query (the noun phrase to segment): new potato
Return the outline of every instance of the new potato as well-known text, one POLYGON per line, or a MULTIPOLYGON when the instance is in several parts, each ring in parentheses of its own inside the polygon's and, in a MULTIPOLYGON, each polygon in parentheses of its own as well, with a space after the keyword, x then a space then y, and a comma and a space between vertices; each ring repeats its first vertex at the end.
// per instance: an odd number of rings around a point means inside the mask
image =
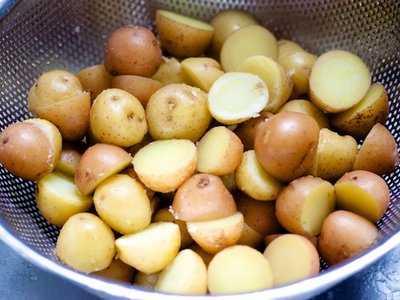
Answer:
POLYGON ((92 102, 102 91, 111 87, 112 76, 105 68, 104 64, 98 64, 81 69, 76 75, 80 82, 82 86, 83 90, 90 92, 92 102))

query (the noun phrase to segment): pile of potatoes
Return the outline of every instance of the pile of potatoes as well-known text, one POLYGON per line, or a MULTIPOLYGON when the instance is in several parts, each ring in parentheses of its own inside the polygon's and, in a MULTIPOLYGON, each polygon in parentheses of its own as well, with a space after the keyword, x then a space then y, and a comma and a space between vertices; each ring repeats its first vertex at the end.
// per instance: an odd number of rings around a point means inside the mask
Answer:
POLYGON ((290 283, 316 275, 320 270, 320 257, 329 265, 336 265, 364 252, 377 241, 377 224, 388 208, 390 191, 382 176, 393 171, 399 162, 397 143, 385 125, 388 115, 388 96, 382 83, 372 83, 369 69, 357 55, 344 50, 334 50, 318 55, 309 52, 293 41, 279 40, 254 17, 244 11, 230 10, 220 12, 208 23, 165 10, 157 10, 155 18, 159 40, 150 30, 139 26, 127 25, 112 32, 105 47, 104 64, 87 67, 76 74, 63 70, 53 70, 40 76, 29 90, 28 105, 34 117, 11 125, 0 133, 0 164, 15 176, 36 182, 37 209, 49 223, 61 227, 55 251, 61 262, 78 271, 128 283, 162 292, 182 294, 215 294, 254 291, 290 283))

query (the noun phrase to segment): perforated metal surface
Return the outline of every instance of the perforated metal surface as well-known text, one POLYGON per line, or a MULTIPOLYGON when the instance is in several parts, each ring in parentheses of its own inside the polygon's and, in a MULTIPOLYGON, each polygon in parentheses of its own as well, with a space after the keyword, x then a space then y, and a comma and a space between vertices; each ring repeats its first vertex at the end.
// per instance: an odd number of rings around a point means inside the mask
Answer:
MULTIPOLYGON (((371 70, 373 81, 383 83, 389 95, 390 109, 388 128, 400 143, 400 87, 399 2, 395 0, 391 1, 345 1, 296 1, 292 0, 272 1, 257 0, 247 1, 233 0, 229 1, 211 0, 187 1, 181 0, 159 1, 81 1, 77 0, 63 1, 20 1, 0 23, 0 130, 18 120, 22 120, 31 116, 26 105, 28 89, 39 75, 50 69, 61 68, 76 72, 81 68, 102 62, 104 45, 108 34, 117 27, 128 23, 144 25, 154 30, 154 10, 160 7, 169 9, 206 20, 219 11, 228 8, 241 8, 252 13, 279 38, 287 38, 298 42, 306 49, 316 54, 320 54, 329 49, 345 49, 357 54, 365 61, 371 70)), ((16 178, 0 167, 0 224, 17 242, 21 241, 20 249, 24 250, 26 245, 55 262, 54 246, 58 232, 57 228, 48 224, 36 210, 34 195, 34 185, 16 178)), ((379 250, 386 241, 400 231, 400 170, 385 177, 391 190, 391 201, 388 212, 379 223, 380 244, 371 251, 380 254, 379 250)), ((104 296, 117 295, 130 295, 125 287, 119 287, 117 292, 103 291, 98 287, 94 288, 91 281, 86 281, 85 286, 104 296)), ((276 295, 290 295, 289 288, 283 287, 276 295)), ((352 271, 337 273, 343 277, 348 276, 352 271)), ((64 273, 55 267, 51 270, 59 274, 64 273)), ((322 290, 320 286, 311 290, 322 290)), ((362 257, 358 263, 363 265, 362 257)), ((68 277, 71 273, 62 274, 68 277)))

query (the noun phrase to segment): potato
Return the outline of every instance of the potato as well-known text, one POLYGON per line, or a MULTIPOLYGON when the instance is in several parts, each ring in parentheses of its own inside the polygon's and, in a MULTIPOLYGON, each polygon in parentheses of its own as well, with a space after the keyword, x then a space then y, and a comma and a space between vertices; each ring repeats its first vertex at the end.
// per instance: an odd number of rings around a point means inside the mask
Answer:
POLYGON ((126 264, 120 260, 116 258, 114 258, 108 267, 100 271, 94 272, 90 274, 96 276, 97 276, 105 279, 117 281, 122 283, 126 283, 130 284, 132 283, 135 276, 135 270, 130 266, 126 264))
POLYGON ((214 254, 227 247, 234 245, 238 241, 241 236, 243 231, 244 222, 243 213, 237 212, 227 217, 208 221, 187 221, 187 228, 190 235, 197 244, 207 252, 214 254))
POLYGON ((160 272, 153 273, 147 274, 143 272, 137 271, 134 280, 133 284, 142 288, 153 290, 156 283, 158 279, 160 272))
POLYGON ((324 128, 330 128, 330 125, 328 117, 324 112, 314 105, 311 101, 303 99, 294 99, 285 103, 279 110, 279 112, 282 111, 290 111, 301 112, 313 117, 318 124, 321 129, 324 128))
POLYGON ((146 186, 141 182, 132 165, 123 170, 121 173, 129 176, 138 182, 142 185, 145 191, 147 196, 150 200, 154 197, 155 193, 155 192, 146 186))
POLYGON ((40 106, 34 110, 38 117, 45 119, 57 126, 62 136, 64 141, 80 141, 86 134, 89 127, 89 118, 91 106, 91 101, 89 92, 84 92, 70 97, 60 101, 40 106))
POLYGON ((313 65, 317 59, 317 56, 308 52, 303 51, 299 51, 283 57, 279 58, 278 62, 288 74, 293 85, 292 92, 290 96, 291 99, 294 99, 304 95, 308 94, 309 90, 309 83, 310 73, 313 65))
POLYGON ((305 52, 305 50, 297 43, 293 41, 289 40, 281 39, 282 40, 278 40, 278 61, 287 56, 288 56, 297 52, 305 52))
POLYGON ((337 210, 328 216, 324 222, 318 244, 318 250, 323 259, 330 265, 334 265, 361 254, 375 244, 378 234, 376 226, 365 218, 351 212, 342 210, 337 210))
POLYGON ((261 110, 259 117, 252 118, 239 124, 238 125, 234 130, 234 131, 241 140, 244 146, 245 151, 254 149, 254 142, 255 134, 258 129, 261 125, 263 123, 270 118, 273 114, 265 110, 261 110))
POLYGON ((256 249, 258 249, 263 242, 263 236, 252 228, 248 224, 244 223, 243 230, 241 235, 239 239, 236 243, 238 245, 246 245, 256 249))
POLYGON ((181 249, 182 249, 186 248, 192 244, 193 244, 193 240, 189 233, 187 229, 186 222, 181 220, 176 219, 172 213, 168 208, 160 208, 155 214, 153 218, 153 222, 172 222, 178 225, 179 227, 181 238, 181 249))
POLYGON ((351 136, 348 135, 342 136, 337 133, 326 128, 320 129, 320 131, 314 170, 312 173, 314 175, 330 181, 334 181, 340 178, 344 174, 349 171, 351 171, 357 155, 358 147, 356 140, 351 136))
POLYGON ((114 30, 108 38, 105 50, 104 59, 104 64, 107 71, 113 75, 134 75, 150 77, 157 71, 162 59, 162 51, 153 33, 149 30, 141 26, 127 25, 114 30))
POLYGON ((282 184, 276 179, 265 171, 264 169, 258 161, 254 150, 249 150, 243 153, 243 157, 239 165, 235 171, 235 181, 238 188, 246 194, 257 200, 266 201, 275 200, 278 194, 282 187, 282 184))
POLYGON ((312 67, 309 82, 309 92, 310 98, 317 107, 328 112, 334 113, 346 110, 354 106, 361 101, 366 94, 371 84, 371 76, 368 68, 358 56, 350 52, 343 50, 331 50, 318 57, 312 67))
POLYGON ((228 10, 223 10, 214 15, 210 22, 214 29, 214 32, 212 40, 209 51, 212 57, 219 58, 220 52, 223 45, 228 36, 235 31, 242 27, 249 25, 258 24, 258 22, 255 17, 254 17, 245 11, 234 9, 226 9, 228 10))
MULTIPOLYGON (((285 234, 286 233, 280 233, 276 234, 271 234, 266 236, 265 235, 264 242, 267 247, 272 241, 281 236, 285 234)), ((318 237, 316 236, 308 236, 300 235, 303 237, 309 240, 316 249, 317 249, 318 245, 318 237)))
POLYGON ((220 123, 228 125, 237 124, 257 116, 267 106, 269 99, 268 89, 263 80, 256 75, 248 73, 238 72, 228 72, 221 76, 215 81, 210 90, 208 96, 208 108, 212 116, 220 123))
POLYGON ((262 253, 248 246, 242 245, 236 245, 227 248, 216 254, 208 266, 208 289, 211 294, 230 294, 260 290, 272 287, 273 283, 273 279, 272 270, 269 262, 262 253))
POLYGON ((225 72, 233 72, 238 70, 238 68, 246 58, 257 55, 263 55, 277 60, 278 54, 278 47, 276 38, 269 30, 257 24, 252 25, 244 26, 233 32, 225 41, 222 47, 220 55, 220 62, 225 72))
POLYGON ((179 294, 201 295, 207 293, 207 268, 201 257, 192 250, 188 249, 185 249, 180 251, 173 261, 160 273, 157 281, 154 287, 155 291, 179 294))
POLYGON ((37 207, 42 216, 50 223, 56 226, 61 226, 72 216, 78 213, 89 211, 93 203, 91 197, 88 197, 81 194, 76 186, 72 177, 58 172, 52 172, 41 178, 37 181, 35 194, 37 207))
POLYGON ((102 91, 111 87, 112 76, 105 68, 104 64, 99 64, 91 66, 82 69, 75 75, 79 80, 82 86, 83 90, 90 92, 92 102, 102 91))
POLYGON ((120 89, 112 88, 104 91, 95 99, 90 111, 90 130, 95 140, 99 142, 112 144, 123 147, 128 147, 140 142, 148 130, 144 108, 140 102, 136 97, 125 91, 120 89))
POLYGON ((151 213, 150 201, 142 185, 137 181, 131 177, 125 174, 115 174, 102 181, 97 187, 93 196, 93 200, 96 211, 103 221, 114 230, 122 234, 128 234, 140 231, 147 227, 151 221, 151 213))
POLYGON ((334 211, 335 207, 335 193, 334 186, 329 182, 320 178, 309 175, 294 180, 282 189, 277 198, 275 206, 276 217, 281 225, 289 232, 307 236, 316 236, 320 233, 323 221, 328 215, 334 211))
POLYGON ((236 181, 235 183, 234 173, 231 173, 226 175, 220 176, 220 177, 224 185, 228 190, 228 191, 232 193, 233 192, 237 190, 236 181))
POLYGON ((187 82, 183 74, 181 63, 174 57, 163 57, 163 59, 157 71, 151 78, 160 82, 165 85, 169 84, 178 83, 183 83, 187 82))
POLYGON ((212 26, 204 22, 197 19, 170 11, 164 10, 156 10, 156 27, 159 34, 162 47, 168 51, 172 55, 178 57, 187 57, 198 56, 203 53, 211 42, 214 30, 212 26))
POLYGON ((61 262, 78 271, 88 273, 95 272, 107 268, 111 263, 115 255, 115 248, 114 243, 115 239, 112 231, 100 218, 93 214, 89 213, 78 213, 68 219, 62 228, 58 237, 55 249, 57 255, 61 262))
POLYGON ((219 62, 211 58, 205 57, 191 57, 183 60, 181 63, 183 73, 190 82, 193 85, 199 88, 205 92, 209 92, 210 88, 217 78, 224 74, 224 72, 219 62))
POLYGON ((59 160, 62 147, 62 138, 60 133, 56 126, 46 120, 38 119, 29 119, 24 121, 14 123, 5 128, 0 134, 0 164, 12 174, 25 180, 35 181, 50 173, 56 166, 59 160), (36 147, 33 145, 40 145, 40 147, 36 147))
POLYGON ((145 185, 154 191, 159 192, 166 193, 174 191, 188 178, 194 173, 197 160, 197 149, 192 141, 183 139, 173 139, 169 140, 161 140, 152 142, 137 152, 133 158, 133 167, 139 178, 145 185))
POLYGON ((399 156, 397 143, 390 131, 383 125, 377 122, 372 128, 364 140, 357 153, 353 167, 354 170, 366 170, 381 175, 389 173, 395 170, 395 169, 399 163, 399 156))
POLYGON ((197 171, 204 173, 208 173, 220 176, 226 175, 232 173, 237 168, 241 161, 243 153, 243 145, 238 136, 233 132, 224 126, 217 126, 207 131, 197 144, 198 154, 198 158, 196 168, 197 171))
POLYGON ((40 107, 58 102, 80 94, 83 92, 83 88, 78 78, 73 74, 64 70, 55 69, 44 73, 40 76, 29 90, 28 99, 28 108, 34 113, 36 113, 36 109, 40 107))
POLYGON ((153 223, 143 230, 139 232, 119 237, 115 242, 118 256, 122 261, 140 271, 147 274, 158 272, 162 270, 171 263, 178 253, 180 246, 180 233, 178 225, 171 222, 156 222, 158 223, 153 223))
POLYGON ((83 153, 75 173, 75 182, 80 192, 84 195, 88 195, 92 194, 98 185, 105 179, 114 174, 118 173, 127 167, 132 161, 132 159, 128 152, 117 146, 99 143, 90 147, 83 153))
POLYGON ((257 55, 246 58, 239 67, 237 71, 251 73, 259 76, 264 82, 268 88, 269 94, 269 100, 265 110, 274 113, 288 100, 292 91, 293 85, 288 75, 282 67, 272 58, 261 55, 257 55))
POLYGON ((336 194, 337 208, 350 211, 360 215, 366 218, 372 222, 377 222, 386 213, 390 199, 390 191, 388 186, 384 179, 378 175, 369 171, 361 170, 354 170, 343 175, 334 185, 336 194))
POLYGON ((294 234, 283 234, 272 241, 266 248, 264 252, 264 255, 270 263, 274 281, 274 286, 290 283, 300 280, 305 279, 318 274, 320 267, 319 255, 313 244, 307 239, 300 235, 294 234))
POLYGON ((151 96, 153 94, 164 85, 162 83, 154 79, 146 77, 133 75, 120 75, 112 78, 111 85, 112 88, 116 88, 124 90, 136 97, 140 101, 144 108, 146 108, 147 103, 151 96))
POLYGON ((361 139, 365 138, 374 125, 377 123, 385 124, 386 123, 389 111, 388 100, 388 96, 384 87, 381 83, 372 83, 365 96, 354 106, 342 112, 332 115, 331 119, 331 123, 337 130, 350 135, 356 138, 361 139))
POLYGON ((232 215, 237 211, 235 202, 229 191, 228 191, 219 177, 211 174, 200 173, 192 176, 188 179, 177 189, 171 206, 172 212, 177 219, 189 222, 200 221, 207 221, 221 219, 232 215))
POLYGON ((151 96, 146 107, 146 117, 151 137, 156 140, 161 139, 189 139, 194 142, 198 140, 206 131, 211 121, 211 115, 207 108, 207 95, 199 89, 185 84, 170 84, 163 87, 151 96))
POLYGON ((254 148, 257 160, 270 175, 283 182, 288 182, 299 177, 310 173, 313 166, 317 148, 320 130, 316 120, 305 114, 296 112, 282 111, 273 116, 266 122, 262 124, 256 133, 254 148))
POLYGON ((244 222, 248 225, 254 230, 262 236, 282 232, 283 228, 278 221, 275 215, 275 202, 269 201, 267 202, 263 201, 259 201, 252 198, 243 193, 238 192, 234 196, 237 206, 238 211, 242 213, 244 217, 244 222))
POLYGON ((82 155, 80 149, 79 151, 76 147, 71 144, 63 143, 60 155, 60 158, 56 165, 55 170, 63 173, 70 176, 74 176, 78 165, 82 155))
POLYGON ((189 249, 193 250, 196 253, 202 258, 206 266, 208 267, 209 264, 214 256, 214 254, 209 253, 205 251, 199 245, 195 243, 191 244, 193 245, 190 245, 189 249))

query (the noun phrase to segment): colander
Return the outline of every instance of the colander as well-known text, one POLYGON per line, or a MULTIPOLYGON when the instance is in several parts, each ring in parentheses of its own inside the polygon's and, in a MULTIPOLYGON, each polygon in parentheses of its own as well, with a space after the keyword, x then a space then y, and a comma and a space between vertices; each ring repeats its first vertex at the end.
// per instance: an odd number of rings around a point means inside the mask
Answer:
MULTIPOLYGON (((131 0, 76 0, 62 1, 0 1, 0 106, 0 130, 12 123, 32 117, 26 106, 28 90, 38 76, 48 70, 59 68, 74 72, 91 65, 102 63, 103 51, 107 37, 116 28, 126 24, 142 25, 154 30, 154 13, 157 8, 169 9, 207 21, 219 11, 230 8, 239 8, 251 13, 278 38, 290 39, 299 43, 310 52, 320 54, 331 49, 345 49, 359 55, 370 68, 373 82, 381 82, 389 93, 390 111, 387 126, 399 144, 400 140, 400 81, 399 2, 395 0, 390 1, 348 0, 305 0, 301 1, 289 0, 274 1, 266 0, 200 0, 196 1, 174 0, 159 1, 131 0)), ((4 168, 0 168, 0 238, 22 256, 43 269, 69 280, 95 294, 106 299, 187 299, 199 298, 260 299, 302 299, 318 294, 371 264, 400 243, 400 173, 399 169, 385 177, 391 191, 391 202, 387 212, 379 223, 379 242, 364 254, 345 263, 322 271, 318 276, 288 285, 251 293, 229 296, 180 296, 158 293, 93 277, 73 271, 59 262, 53 252, 59 229, 46 222, 35 207, 34 183, 21 180, 8 173, 4 168)))

